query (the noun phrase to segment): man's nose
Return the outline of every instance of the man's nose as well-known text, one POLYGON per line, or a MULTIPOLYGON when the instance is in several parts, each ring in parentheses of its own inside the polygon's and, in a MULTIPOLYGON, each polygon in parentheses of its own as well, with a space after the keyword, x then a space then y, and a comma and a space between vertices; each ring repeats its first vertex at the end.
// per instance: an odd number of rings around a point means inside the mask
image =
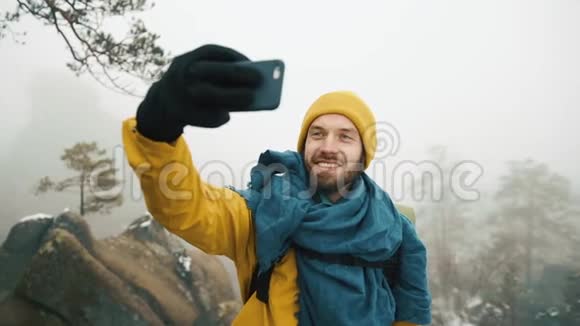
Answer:
POLYGON ((334 153, 338 152, 338 143, 335 136, 331 134, 329 134, 323 141, 322 145, 320 149, 323 152, 330 153, 334 153))

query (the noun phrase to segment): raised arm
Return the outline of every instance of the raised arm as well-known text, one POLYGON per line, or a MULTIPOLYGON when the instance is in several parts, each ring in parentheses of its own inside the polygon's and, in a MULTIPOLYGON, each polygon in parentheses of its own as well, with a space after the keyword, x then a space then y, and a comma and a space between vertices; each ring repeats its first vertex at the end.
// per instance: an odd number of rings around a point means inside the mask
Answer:
POLYGON ((138 177, 146 205, 152 216, 170 231, 207 253, 227 256, 235 261, 246 258, 252 229, 250 213, 243 198, 233 191, 226 188, 213 186, 202 181, 193 163, 188 146, 182 136, 177 139, 173 145, 163 142, 155 142, 141 135, 135 128, 136 122, 133 117, 123 122, 123 141, 129 164, 138 177))
POLYGON ((229 109, 243 109, 253 101, 254 90, 261 82, 259 73, 250 68, 237 66, 235 62, 249 59, 232 49, 214 45, 207 45, 176 57, 160 80, 154 83, 137 109, 136 117, 123 121, 123 141, 129 163, 138 177, 148 210, 166 228, 207 253, 225 255, 237 261, 247 254, 252 232, 250 213, 243 198, 233 191, 226 188, 209 185, 201 180, 193 162, 189 148, 182 135, 184 127, 188 125, 209 128, 219 127, 229 121, 229 109))

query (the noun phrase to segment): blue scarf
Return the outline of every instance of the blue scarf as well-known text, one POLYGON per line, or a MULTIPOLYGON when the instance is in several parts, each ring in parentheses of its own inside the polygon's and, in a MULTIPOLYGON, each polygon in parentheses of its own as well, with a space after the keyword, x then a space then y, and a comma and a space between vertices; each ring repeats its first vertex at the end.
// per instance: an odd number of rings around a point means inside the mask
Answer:
MULTIPOLYGON (((393 255, 401 244, 403 236, 403 217, 397 210, 389 196, 363 172, 355 182, 348 196, 331 205, 314 200, 309 191, 309 179, 300 153, 289 151, 283 152, 267 151, 260 156, 258 164, 252 169, 250 187, 239 192, 246 200, 254 218, 257 260, 260 274, 267 271, 284 256, 293 244, 321 253, 349 254, 370 261, 385 261, 393 255)), ((299 291, 299 311, 297 317, 300 325, 390 325, 394 322, 396 309, 394 295, 386 281, 381 268, 368 268, 328 263, 306 257, 297 252, 298 283, 299 291)), ((422 265, 413 268, 425 268, 425 260, 422 265)))

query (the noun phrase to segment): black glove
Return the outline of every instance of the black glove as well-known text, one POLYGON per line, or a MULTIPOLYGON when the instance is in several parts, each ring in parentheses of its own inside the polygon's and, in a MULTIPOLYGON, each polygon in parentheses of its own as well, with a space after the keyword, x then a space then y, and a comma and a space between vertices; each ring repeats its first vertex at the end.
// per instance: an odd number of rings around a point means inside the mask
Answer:
POLYGON ((161 79, 151 86, 145 98, 139 106, 136 114, 137 130, 147 138, 157 141, 171 142, 178 138, 186 125, 213 128, 219 127, 229 121, 229 109, 243 109, 249 106, 253 101, 255 92, 262 82, 260 73, 250 67, 241 67, 233 62, 250 60, 240 53, 232 49, 216 45, 206 45, 174 58, 170 66, 161 79))

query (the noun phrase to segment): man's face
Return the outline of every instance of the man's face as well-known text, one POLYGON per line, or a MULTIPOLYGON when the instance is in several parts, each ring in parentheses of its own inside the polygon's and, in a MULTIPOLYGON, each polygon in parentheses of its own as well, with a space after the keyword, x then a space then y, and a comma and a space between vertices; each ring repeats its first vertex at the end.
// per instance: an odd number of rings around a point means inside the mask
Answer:
POLYGON ((317 185, 317 190, 328 193, 334 193, 342 190, 346 187, 351 184, 353 180, 361 174, 363 170, 363 145, 359 134, 354 124, 349 119, 342 115, 336 114, 327 114, 319 117, 312 122, 307 132, 304 150, 304 156, 307 169, 311 177, 311 182, 317 185))

